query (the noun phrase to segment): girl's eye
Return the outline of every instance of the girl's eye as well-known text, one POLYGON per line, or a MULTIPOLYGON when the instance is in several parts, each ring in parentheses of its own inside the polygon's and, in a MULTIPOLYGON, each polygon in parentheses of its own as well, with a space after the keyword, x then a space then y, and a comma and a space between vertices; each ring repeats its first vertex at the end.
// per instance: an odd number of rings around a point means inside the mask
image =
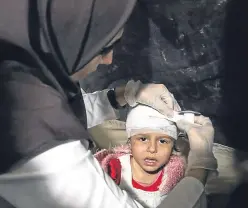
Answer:
POLYGON ((144 137, 140 137, 139 140, 143 142, 144 142, 148 139, 144 137))
POLYGON ((169 144, 171 141, 167 139, 161 139, 158 141, 162 144, 169 144))

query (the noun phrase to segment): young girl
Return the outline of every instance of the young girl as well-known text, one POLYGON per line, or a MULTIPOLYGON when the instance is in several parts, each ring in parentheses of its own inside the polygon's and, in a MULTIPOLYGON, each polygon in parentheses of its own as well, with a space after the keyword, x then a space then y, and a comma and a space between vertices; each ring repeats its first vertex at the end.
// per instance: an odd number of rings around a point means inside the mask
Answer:
POLYGON ((157 207, 160 203, 181 179, 183 178, 185 169, 185 160, 181 157, 174 154, 174 144, 177 138, 177 129, 175 124, 167 120, 166 117, 149 107, 141 105, 138 105, 129 112, 126 122, 126 130, 128 137, 128 144, 126 145, 118 146, 110 150, 102 150, 96 153, 95 156, 103 168, 120 187, 121 189, 125 190, 135 199, 141 203, 144 207, 151 208, 157 207))

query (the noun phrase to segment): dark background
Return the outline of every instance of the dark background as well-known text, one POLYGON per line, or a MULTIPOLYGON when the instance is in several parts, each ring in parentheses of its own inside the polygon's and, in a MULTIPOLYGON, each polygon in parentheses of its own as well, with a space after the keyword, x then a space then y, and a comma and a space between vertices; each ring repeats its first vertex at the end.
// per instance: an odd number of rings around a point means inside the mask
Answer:
POLYGON ((114 50, 114 63, 110 66, 102 66, 83 81, 84 89, 88 92, 99 90, 106 88, 113 82, 120 79, 128 80, 132 78, 147 82, 164 83, 174 95, 183 109, 198 111, 211 118, 216 131, 215 142, 234 147, 240 150, 247 151, 248 130, 247 117, 248 113, 247 92, 247 25, 247 0, 140 0, 137 5, 132 16, 125 28, 125 32, 121 42, 114 50))

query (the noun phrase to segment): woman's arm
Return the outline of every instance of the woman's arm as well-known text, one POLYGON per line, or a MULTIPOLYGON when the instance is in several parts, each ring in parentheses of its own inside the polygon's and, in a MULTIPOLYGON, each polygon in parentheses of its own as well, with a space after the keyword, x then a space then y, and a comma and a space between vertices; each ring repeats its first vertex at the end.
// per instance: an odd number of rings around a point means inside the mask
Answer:
POLYGON ((83 146, 80 141, 76 141, 61 145, 47 151, 30 160, 26 163, 20 166, 8 174, 0 175, 0 195, 5 199, 15 206, 21 208, 47 208, 62 207, 79 208, 83 207, 94 208, 108 208, 112 207, 121 208, 143 208, 140 204, 128 196, 126 192, 121 190, 109 176, 104 172, 99 163, 93 156, 90 151, 83 146))
POLYGON ((205 186, 208 176, 208 170, 200 168, 195 168, 197 169, 190 169, 186 174, 187 177, 192 177, 197 179, 198 180, 205 186))
POLYGON ((140 103, 151 107, 157 110, 163 114, 169 116, 173 116, 173 110, 179 111, 180 107, 174 97, 163 84, 144 84, 139 81, 135 81, 131 80, 125 85, 115 88, 115 92, 108 98, 107 94, 109 90, 98 91, 93 93, 84 93, 82 89, 83 100, 84 100, 87 113, 87 117, 88 129, 99 124, 103 123, 103 121, 117 119, 119 116, 118 111, 113 108, 120 106, 128 104, 133 107, 140 103))
POLYGON ((110 103, 107 94, 109 90, 108 89, 101 91, 97 91, 93 93, 82 93, 85 105, 87 118, 87 127, 90 128, 100 124, 107 120, 113 120, 119 118, 119 114, 117 110, 114 109, 110 103))

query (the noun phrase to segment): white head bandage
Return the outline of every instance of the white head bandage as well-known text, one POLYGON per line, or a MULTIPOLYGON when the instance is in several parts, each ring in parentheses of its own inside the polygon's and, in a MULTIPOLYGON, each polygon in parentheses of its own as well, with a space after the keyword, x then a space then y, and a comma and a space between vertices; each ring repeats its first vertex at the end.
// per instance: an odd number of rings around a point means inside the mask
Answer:
POLYGON ((127 117, 126 124, 126 129, 128 136, 128 138, 137 134, 144 133, 154 132, 166 134, 174 139, 177 139, 177 128, 175 124, 171 121, 167 120, 167 117, 166 117, 157 111, 150 107, 142 105, 138 105, 129 112, 127 117))

